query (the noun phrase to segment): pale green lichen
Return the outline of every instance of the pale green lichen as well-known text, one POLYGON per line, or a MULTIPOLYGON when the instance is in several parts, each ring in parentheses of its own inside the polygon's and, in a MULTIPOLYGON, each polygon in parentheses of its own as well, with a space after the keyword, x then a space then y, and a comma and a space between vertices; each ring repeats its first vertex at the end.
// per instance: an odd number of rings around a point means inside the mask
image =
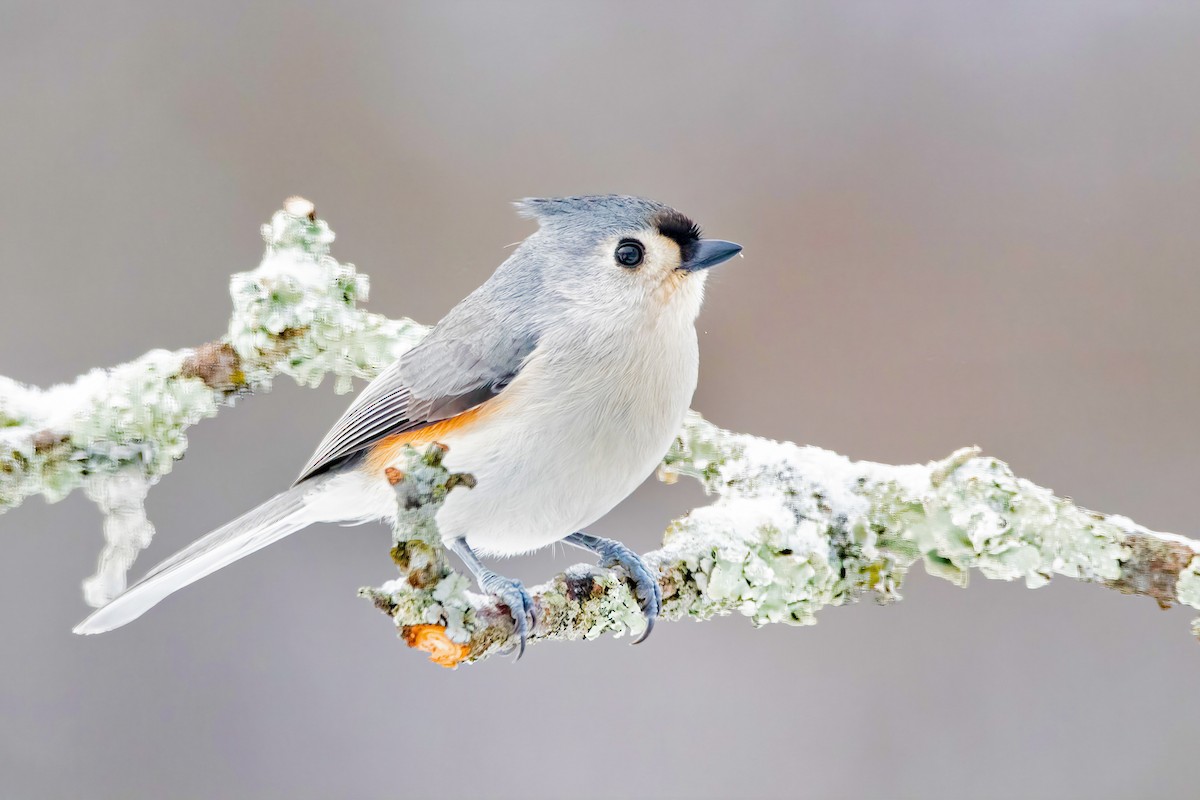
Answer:
POLYGON ((357 309, 357 301, 368 299, 369 276, 357 273, 353 265, 340 263, 329 254, 334 235, 324 221, 296 215, 281 209, 261 231, 267 248, 261 264, 255 271, 233 275, 230 290, 234 308, 227 338, 246 366, 247 380, 253 385, 267 385, 274 374, 287 374, 303 385, 317 386, 327 373, 337 376, 336 391, 350 391, 352 378, 369 378, 422 338, 427 329, 409 320, 393 320, 357 309))
MULTIPOLYGON (((53 502, 81 485, 83 476, 139 467, 151 481, 167 473, 187 447, 186 428, 214 415, 229 393, 224 387, 212 387, 183 368, 193 350, 154 350, 134 361, 109 369, 92 370, 72 383, 41 390, 0 378, 0 512, 16 505, 31 494, 40 493, 53 502)), ((334 235, 324 221, 280 210, 263 229, 266 250, 259 268, 231 277, 233 312, 226 339, 239 358, 241 391, 267 390, 274 374, 288 374, 304 385, 317 385, 327 373, 337 376, 339 391, 349 390, 352 377, 369 378, 422 338, 427 328, 409 320, 393 320, 357 309, 356 303, 367 297, 369 282, 350 265, 337 262, 328 252, 334 235)))
POLYGON ((393 523, 393 558, 402 576, 377 588, 363 587, 360 595, 371 599, 382 608, 386 608, 398 626, 421 624, 438 624, 444 626, 448 637, 457 643, 466 643, 471 639, 470 629, 474 623, 474 611, 467 578, 449 569, 436 524, 436 514, 449 492, 456 489, 465 491, 475 484, 472 476, 448 472, 442 464, 444 449, 435 443, 422 453, 407 445, 403 451, 402 463, 393 473, 398 508, 393 523))
POLYGON ((596 571, 593 581, 597 589, 597 596, 594 601, 581 604, 579 612, 581 623, 579 627, 584 639, 594 639, 607 632, 614 632, 618 637, 623 635, 638 636, 645 630, 646 620, 638 602, 627 584, 612 571, 596 571))
POLYGON ((689 411, 682 429, 664 458, 659 471, 659 478, 671 483, 679 476, 693 477, 705 485, 706 491, 712 492, 718 489, 721 467, 728 461, 740 457, 737 444, 719 435, 721 430, 705 420, 697 412, 689 411))
MULTIPOLYGON (((1053 574, 1110 583, 1129 567, 1129 535, 1155 535, 1121 517, 1108 517, 1081 509, 1044 488, 1015 477, 1006 465, 967 448, 931 465, 899 467, 852 461, 826 451, 727 433, 693 415, 664 463, 664 473, 697 477, 719 500, 671 524, 663 549, 647 556, 659 565, 670 593, 667 615, 703 618, 719 613, 741 613, 757 623, 810 624, 820 607, 845 603, 871 591, 880 602, 896 599, 908 565, 921 558, 931 573, 963 585, 971 568, 993 579, 1023 579, 1031 588, 1045 584, 1053 574)), ((1179 581, 1178 601, 1200 607, 1200 581, 1185 573, 1179 581)))
MULTIPOLYGON (((0 378, 0 513, 36 493, 53 503, 89 481, 118 474, 123 485, 136 475, 148 487, 168 472, 188 447, 185 429, 214 414, 231 393, 267 390, 274 374, 288 374, 304 385, 317 386, 326 373, 335 375, 337 391, 349 391, 352 378, 370 378, 423 336, 427 329, 409 320, 392 320, 357 309, 356 303, 368 296, 368 278, 329 256, 333 233, 323 221, 300 212, 292 202, 262 228, 266 251, 259 268, 232 277, 233 312, 225 343, 238 363, 230 385, 211 383, 187 364, 199 350, 151 351, 137 360, 109 369, 92 370, 72 383, 41 390, 0 378)), ((126 569, 154 529, 147 524, 138 536, 107 544, 100 570, 84 587, 90 603, 103 603, 125 579, 114 572, 120 564, 126 569)))
MULTIPOLYGON (((38 492, 49 502, 56 502, 81 485, 85 476, 114 473, 135 467, 151 483, 169 472, 175 460, 181 458, 188 444, 184 430, 202 419, 216 414, 217 406, 213 392, 199 379, 180 377, 179 368, 187 352, 153 351, 130 363, 107 370, 93 370, 68 386, 57 386, 45 391, 19 387, 30 405, 37 406, 0 432, 0 513, 38 492)), ((11 382, 0 388, 0 404, 11 403, 17 394, 11 382)))
MULTIPOLYGON (((638 636, 645 630, 646 621, 630 585, 613 571, 589 565, 578 564, 571 567, 549 583, 534 587, 530 591, 537 599, 539 620, 533 631, 536 638, 562 640, 593 639, 610 632, 619 637, 627 635, 638 636)), ((474 654, 475 660, 483 654, 474 654)))
MULTIPOLYGON (((1095 514, 1013 475, 1007 466, 968 447, 932 465, 894 466, 851 461, 832 452, 726 432, 692 413, 659 471, 666 481, 685 475, 699 480, 715 501, 670 525, 663 549, 645 556, 662 580, 665 618, 740 613, 756 623, 811 624, 820 608, 851 602, 866 594, 882 602, 895 600, 909 565, 921 560, 929 572, 964 585, 972 568, 986 577, 1040 586, 1057 574, 1200 608, 1200 543, 1143 528, 1122 517, 1095 514)), ((263 229, 266 252, 258 269, 232 276, 233 313, 225 340, 194 350, 152 352, 123 366, 91 372, 68 385, 39 390, 0 377, 0 512, 37 493, 53 502, 83 484, 106 514, 107 545, 100 572, 89 584, 90 601, 97 602, 120 586, 129 562, 153 531, 141 505, 147 490, 184 454, 187 428, 214 413, 229 396, 268 388, 274 375, 285 374, 310 387, 334 374, 338 391, 349 390, 353 377, 369 378, 425 335, 426 328, 407 320, 391 320, 356 308, 369 292, 368 278, 330 256, 333 233, 305 201, 291 200, 263 229)), ((447 491, 470 480, 445 473, 438 452, 412 453, 397 489, 399 508, 392 556, 402 576, 377 589, 362 590, 400 626, 439 626, 474 661, 513 643, 509 611, 470 591, 470 580, 450 570, 437 537, 435 514, 447 491)), ((592 638, 607 632, 639 633, 645 625, 629 583, 620 571, 577 566, 532 591, 540 612, 532 639, 592 638)))
MULTIPOLYGON (((921 559, 931 573, 964 585, 970 569, 994 579, 1023 580, 1031 587, 1043 585, 1054 573, 1107 584, 1132 570, 1161 569, 1151 557, 1138 565, 1131 561, 1130 537, 1139 536, 1176 550, 1184 540, 1150 532, 1121 517, 1108 517, 1081 509, 1043 488, 1015 477, 1006 465, 969 448, 927 465, 894 466, 852 461, 835 453, 723 431, 692 414, 663 464, 667 478, 685 474, 701 481, 715 501, 670 524, 662 548, 644 557, 659 574, 664 591, 664 619, 703 618, 736 612, 756 623, 813 624, 820 609, 852 602, 867 593, 880 602, 895 601, 909 565, 921 559)), ((620 572, 575 566, 551 582, 531 589, 540 613, 532 640, 592 638, 606 632, 639 632, 644 624, 630 588, 620 572)), ((465 591, 475 614, 465 614, 452 639, 470 644, 465 661, 475 661, 511 643, 512 627, 506 612, 465 591)), ((402 597, 384 605, 402 627, 433 620, 434 614, 402 597)), ((1200 606, 1200 567, 1194 564, 1179 577, 1178 601, 1200 606)), ((1123 590, 1148 593, 1133 582, 1123 590)), ((439 608, 441 625, 449 618, 439 608)))
POLYGON ((908 516, 919 513, 920 503, 903 495, 897 477, 910 478, 911 469, 882 480, 834 453, 727 433, 693 415, 667 461, 671 472, 694 475, 721 498, 671 525, 659 563, 679 561, 670 582, 676 594, 668 605, 669 614, 703 617, 736 611, 757 623, 813 624, 818 609, 846 602, 869 590, 884 602, 896 599, 905 568, 915 555, 911 544, 898 547, 899 555, 881 547, 881 531, 891 531, 908 516))
POLYGON ((1200 608, 1200 556, 1194 556, 1190 561, 1187 566, 1180 574, 1176 584, 1176 598, 1179 602, 1194 608, 1200 608))
POLYGON ((81 413, 74 414, 62 430, 79 449, 77 458, 83 471, 89 474, 111 473, 136 464, 146 476, 159 477, 169 472, 174 462, 183 456, 187 446, 186 428, 217 413, 217 402, 213 392, 200 379, 180 377, 179 372, 186 352, 152 351, 136 361, 97 373, 95 381, 85 381, 90 385, 82 394, 81 413))
POLYGON ((1082 510, 1044 488, 1015 477, 1004 463, 992 458, 976 457, 959 466, 947 480, 943 481, 926 501, 926 521, 912 526, 911 537, 928 558, 940 561, 939 569, 965 576, 967 569, 977 568, 985 577, 1004 580, 1023 579, 1030 588, 1044 585, 1054 573, 1086 580, 1112 580, 1120 576, 1122 561, 1129 553, 1122 543, 1124 534, 1112 523, 1082 510))
POLYGON ((839 581, 829 539, 810 520, 798 520, 778 498, 732 498, 695 511, 670 526, 659 561, 679 562, 697 591, 685 604, 678 592, 667 612, 675 617, 685 613, 701 619, 735 610, 759 624, 782 622, 793 624, 813 624, 815 610, 836 600, 839 581))

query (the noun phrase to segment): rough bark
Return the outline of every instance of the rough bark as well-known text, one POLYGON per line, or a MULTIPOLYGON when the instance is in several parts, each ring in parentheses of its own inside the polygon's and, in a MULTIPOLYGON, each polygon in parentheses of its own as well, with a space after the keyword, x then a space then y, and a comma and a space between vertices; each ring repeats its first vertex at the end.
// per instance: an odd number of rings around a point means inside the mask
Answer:
MULTIPOLYGON (((681 475, 699 480, 715 501, 669 524, 661 549, 645 555, 663 586, 665 620, 739 613, 758 623, 813 624, 817 610, 870 595, 880 602, 895 601, 908 568, 919 560, 930 573, 964 586, 971 569, 990 579, 1024 580, 1032 589, 1060 575, 1150 597, 1163 606, 1179 603, 1200 609, 1200 541, 1150 531, 1121 516, 1094 513, 1014 475, 1008 466, 969 447, 929 464, 898 466, 852 461, 829 451, 724 431, 692 413, 662 464, 659 477, 671 483, 681 475)), ((98 606, 124 588, 126 571, 154 533, 142 504, 147 493, 187 448, 186 429, 241 395, 267 391, 280 373, 312 387, 333 373, 339 391, 349 391, 352 378, 368 378, 415 343, 428 329, 410 320, 390 320, 356 308, 367 295, 367 277, 328 255, 333 234, 307 201, 292 197, 262 230, 267 249, 259 268, 232 277, 233 314, 227 333, 217 341, 174 353, 157 349, 128 364, 83 375, 72 384, 40 390, 0 377, 0 512, 38 493, 52 503, 81 486, 104 513, 106 543, 96 575, 84 582, 87 601, 98 606)), ((400 576, 361 593, 393 619, 404 641, 446 666, 475 661, 511 647, 513 629, 507 608, 472 592, 469 580, 452 569, 439 544, 433 516, 448 491, 470 491, 473 478, 444 471, 439 448, 411 453, 408 467, 391 475, 400 508, 391 554, 400 576)), ((539 615, 530 640, 594 638, 607 632, 639 634, 645 624, 623 573, 580 564, 532 590, 539 615)))

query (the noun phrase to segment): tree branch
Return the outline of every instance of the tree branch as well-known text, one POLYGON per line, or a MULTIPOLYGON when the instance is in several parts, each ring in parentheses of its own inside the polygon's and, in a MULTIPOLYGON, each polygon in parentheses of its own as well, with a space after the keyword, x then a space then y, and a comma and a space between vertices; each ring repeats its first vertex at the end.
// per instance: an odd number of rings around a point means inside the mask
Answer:
MULTIPOLYGON (((665 619, 741 613, 756 623, 813 624, 817 610, 871 595, 879 602, 895 601, 909 565, 919 560, 930 573, 964 586, 971 568, 990 579, 1024 580, 1032 589, 1058 574, 1153 598, 1164 607, 1176 602, 1200 609, 1200 542, 1143 528, 1126 518, 1087 511, 1013 474, 1007 465, 970 447, 927 465, 896 466, 852 461, 831 452, 724 431, 692 413, 659 471, 668 483, 683 475, 700 481, 715 501, 671 523, 662 548, 644 556, 661 577, 665 619)), ((148 490, 186 450, 185 429, 243 393, 266 391, 279 373, 314 387, 331 372, 340 391, 349 390, 352 377, 368 378, 419 340, 427 329, 409 320, 394 321, 356 309, 367 293, 367 277, 328 256, 333 234, 307 202, 293 197, 263 230, 267 253, 258 269, 232 277, 233 317, 224 338, 190 350, 150 352, 138 360, 42 391, 0 377, 0 512, 38 493, 52 503, 81 485, 105 514, 106 545, 97 575, 85 582, 85 597, 99 605, 124 588, 125 573, 154 532, 141 505, 148 490)), ((513 630, 508 610, 469 590, 469 580, 450 569, 436 532, 435 512, 448 491, 470 491, 471 477, 447 473, 437 448, 411 453, 405 469, 394 476, 400 510, 391 554, 401 576, 379 587, 359 591, 393 619, 405 641, 447 666, 476 661, 511 647, 513 630)), ((645 624, 623 573, 580 565, 531 590, 539 615, 530 640, 594 638, 605 632, 639 634, 645 624)))
POLYGON ((129 510, 141 506, 146 493, 183 455, 188 443, 185 430, 244 394, 269 391, 274 376, 286 374, 302 385, 318 386, 326 374, 334 374, 338 393, 350 391, 353 378, 369 378, 421 339, 428 329, 408 319, 392 320, 356 308, 358 299, 366 300, 370 283, 349 264, 340 264, 328 254, 334 234, 306 200, 291 197, 261 230, 267 248, 257 270, 232 276, 230 290, 234 308, 227 332, 220 340, 180 351, 153 350, 136 360, 110 369, 95 369, 71 383, 40 390, 0 376, 0 513, 39 493, 52 504, 82 485, 105 514, 106 545, 96 574, 83 583, 86 601, 100 607, 125 588, 127 572, 140 550, 147 546, 154 531, 143 511, 135 524, 129 510))

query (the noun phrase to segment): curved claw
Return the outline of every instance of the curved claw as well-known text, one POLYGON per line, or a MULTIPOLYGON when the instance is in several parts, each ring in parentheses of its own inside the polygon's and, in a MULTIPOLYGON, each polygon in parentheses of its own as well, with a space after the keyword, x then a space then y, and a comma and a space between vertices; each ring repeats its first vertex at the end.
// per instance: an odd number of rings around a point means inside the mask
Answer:
POLYGON ((519 640, 518 660, 524 655, 528 634, 537 624, 536 610, 531 596, 519 580, 506 578, 493 574, 484 581, 482 588, 498 601, 508 607, 514 623, 515 631, 519 640))
POLYGON ((532 598, 520 581, 503 577, 486 568, 468 544, 464 536, 446 541, 446 546, 460 557, 475 576, 481 589, 500 603, 508 607, 519 642, 518 660, 524 653, 528 636, 537 623, 536 611, 532 598))
POLYGON ((601 552, 603 567, 622 567, 634 582, 639 604, 646 620, 646 629, 632 644, 640 644, 649 636, 662 609, 662 590, 656 577, 639 555, 627 547, 615 541, 605 540, 606 545, 601 552))
POLYGON ((639 644, 647 639, 653 629, 657 618, 662 609, 662 594, 660 585, 643 561, 635 554, 631 553, 636 560, 636 566, 623 565, 634 579, 637 587, 637 593, 641 602, 641 608, 646 619, 646 629, 632 644, 639 644))

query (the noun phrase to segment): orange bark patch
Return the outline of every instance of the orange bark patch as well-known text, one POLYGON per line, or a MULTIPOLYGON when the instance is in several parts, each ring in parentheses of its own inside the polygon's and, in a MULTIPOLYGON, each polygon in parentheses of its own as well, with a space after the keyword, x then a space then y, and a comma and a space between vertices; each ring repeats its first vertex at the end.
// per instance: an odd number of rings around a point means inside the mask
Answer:
POLYGON ((394 486, 403 480, 405 476, 403 472, 393 467, 389 467, 385 469, 385 475, 390 485, 394 486))
POLYGON ((454 642, 446 635, 444 626, 433 624, 419 624, 402 628, 402 636, 407 644, 412 648, 428 652, 433 663, 450 668, 455 667, 466 658, 470 650, 467 645, 454 642))

